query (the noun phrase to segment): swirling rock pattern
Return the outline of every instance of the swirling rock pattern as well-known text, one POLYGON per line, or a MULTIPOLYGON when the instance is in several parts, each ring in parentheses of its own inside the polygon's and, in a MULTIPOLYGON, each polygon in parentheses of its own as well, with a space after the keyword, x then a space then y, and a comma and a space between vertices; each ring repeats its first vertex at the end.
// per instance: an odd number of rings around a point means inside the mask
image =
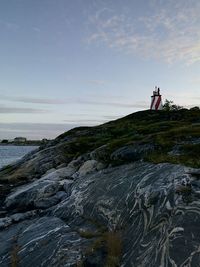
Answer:
MULTIPOLYGON (((107 169, 98 173, 81 178, 74 183, 71 196, 66 200, 62 202, 53 210, 53 214, 57 216, 68 220, 72 222, 80 215, 89 218, 97 219, 112 229, 118 230, 122 232, 123 240, 123 248, 122 266, 142 266, 146 267, 153 266, 190 266, 197 267, 200 263, 200 202, 198 198, 191 199, 187 203, 182 194, 176 194, 176 188, 181 182, 190 175, 186 173, 190 170, 182 166, 169 164, 160 164, 156 165, 144 163, 135 163, 113 168, 107 169)), ((189 193, 190 197, 195 194, 189 193)))
MULTIPOLYGON (((87 250, 94 241, 95 237, 90 239, 81 235, 79 229, 86 229, 96 232, 99 225, 103 226, 112 231, 120 232, 123 245, 123 249, 121 257, 121 266, 126 267, 132 266, 137 267, 186 267, 200 267, 200 202, 199 193, 200 189, 199 170, 190 169, 180 165, 166 164, 154 164, 142 162, 137 162, 108 168, 79 176, 75 179, 69 180, 70 190, 65 198, 61 199, 52 206, 42 211, 34 211, 34 216, 12 223, 13 215, 8 215, 5 223, 9 221, 0 232, 0 266, 8 267, 12 259, 11 252, 13 247, 12 238, 15 236, 18 247, 19 266, 77 266, 80 258, 82 263, 87 262, 87 250), (97 226, 91 224, 95 221, 97 226)), ((95 266, 104 266, 104 253, 98 255, 98 261, 95 266)), ((19 197, 17 189, 6 198, 15 201, 15 196, 19 197)), ((61 186, 65 186, 65 177, 51 177, 53 181, 62 180, 61 186)), ((27 188, 30 195, 30 190, 36 188, 30 184, 27 188)), ((52 194, 56 195, 61 188, 59 187, 52 194)), ((36 182, 40 184, 40 179, 36 182)))

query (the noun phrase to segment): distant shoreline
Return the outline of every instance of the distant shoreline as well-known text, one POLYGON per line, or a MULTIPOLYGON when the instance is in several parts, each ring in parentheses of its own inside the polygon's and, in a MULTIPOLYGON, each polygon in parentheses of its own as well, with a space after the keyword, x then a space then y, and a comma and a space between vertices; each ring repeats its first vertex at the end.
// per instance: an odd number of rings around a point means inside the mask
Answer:
POLYGON ((29 144, 25 143, 23 144, 19 143, 21 144, 17 143, 12 143, 6 144, 2 143, 4 144, 0 143, 0 146, 39 146, 42 144, 40 143, 36 144, 38 143, 27 143, 29 144))

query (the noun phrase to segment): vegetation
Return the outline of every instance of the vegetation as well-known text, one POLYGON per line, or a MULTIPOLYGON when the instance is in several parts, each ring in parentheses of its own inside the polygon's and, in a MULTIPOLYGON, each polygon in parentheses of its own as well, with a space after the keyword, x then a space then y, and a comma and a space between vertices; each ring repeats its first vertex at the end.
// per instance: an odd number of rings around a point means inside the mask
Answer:
POLYGON ((123 118, 95 127, 82 127, 76 128, 65 133, 58 137, 55 141, 63 143, 63 152, 66 157, 75 158, 80 155, 90 152, 106 144, 106 151, 101 159, 102 160, 108 162, 112 162, 110 158, 111 153, 120 147, 131 145, 153 143, 157 149, 145 157, 146 160, 157 163, 160 162, 166 162, 179 163, 194 167, 200 167, 200 158, 198 139, 200 136, 200 110, 197 106, 189 110, 185 109, 179 109, 180 107, 175 105, 176 107, 170 102, 168 106, 170 107, 170 111, 166 110, 160 111, 150 111, 150 110, 133 113, 123 118), (180 154, 169 153, 178 145, 180 154))
POLYGON ((20 248, 18 244, 17 245, 17 240, 18 236, 19 235, 13 237, 13 246, 11 252, 11 256, 10 254, 11 258, 11 267, 17 267, 19 264, 19 259, 20 261, 19 257, 18 253, 19 253, 20 248))
POLYGON ((120 261, 122 253, 122 240, 120 232, 113 231, 111 232, 106 233, 106 237, 107 253, 106 267, 115 267, 120 266, 120 261))
POLYGON ((100 250, 104 250, 106 255, 106 259, 105 264, 106 267, 116 267, 120 266, 120 262, 122 253, 122 240, 121 233, 117 231, 107 231, 98 235, 94 240, 94 241, 90 247, 88 247, 86 252, 84 253, 87 255, 91 255, 95 253, 96 251, 100 250))
POLYGON ((83 238, 90 239, 96 237, 97 237, 101 234, 99 232, 95 232, 83 230, 79 230, 78 232, 81 237, 83 238))
POLYGON ((178 105, 174 104, 174 102, 166 99, 164 105, 163 104, 163 109, 166 111, 178 110, 183 109, 183 107, 178 105))

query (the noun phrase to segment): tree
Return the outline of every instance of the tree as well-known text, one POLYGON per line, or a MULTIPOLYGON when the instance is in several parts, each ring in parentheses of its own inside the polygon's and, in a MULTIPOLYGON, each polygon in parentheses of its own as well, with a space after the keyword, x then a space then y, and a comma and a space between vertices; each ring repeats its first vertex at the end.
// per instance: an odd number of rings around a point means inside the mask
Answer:
POLYGON ((178 110, 183 109, 183 107, 175 104, 174 103, 173 101, 169 100, 166 99, 164 105, 163 106, 163 110, 168 111, 178 110))
POLYGON ((0 142, 3 144, 8 143, 8 140, 6 139, 4 139, 0 142))
POLYGON ((190 110, 195 111, 199 111, 200 109, 200 107, 196 106, 191 108, 190 109, 190 110))

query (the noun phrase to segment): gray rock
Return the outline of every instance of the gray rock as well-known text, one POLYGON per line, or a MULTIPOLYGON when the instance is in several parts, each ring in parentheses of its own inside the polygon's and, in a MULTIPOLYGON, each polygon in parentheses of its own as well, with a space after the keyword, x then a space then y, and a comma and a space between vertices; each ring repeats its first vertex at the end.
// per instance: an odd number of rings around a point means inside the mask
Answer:
POLYGON ((36 199, 34 202, 34 206, 35 208, 46 209, 53 206, 57 204, 60 200, 55 194, 54 196, 43 198, 36 199))
POLYGON ((64 191, 60 191, 56 193, 56 197, 60 200, 66 199, 65 198, 69 195, 64 191))
POLYGON ((6 217, 4 218, 0 218, 0 229, 4 228, 8 226, 12 223, 12 219, 10 217, 6 217))
POLYGON ((97 171, 105 169, 107 166, 107 164, 100 162, 98 162, 96 166, 96 169, 97 171))
POLYGON ((68 197, 71 193, 71 188, 74 181, 72 180, 65 180, 63 183, 63 188, 65 191, 68 197))
POLYGON ((37 211, 35 210, 31 211, 30 211, 23 213, 17 213, 10 216, 10 218, 13 220, 11 221, 18 222, 24 220, 36 215, 37 213, 37 211))
MULTIPOLYGON (((188 169, 183 166, 170 164, 155 164, 137 162, 129 164, 107 169, 80 177, 73 183, 71 195, 52 209, 52 214, 68 221, 69 225, 79 222, 79 218, 87 218, 107 227, 115 232, 122 231, 123 245, 123 252, 121 265, 126 267, 133 266, 140 266, 147 267, 152 266, 157 267, 161 266, 165 267, 170 266, 171 262, 176 266, 182 266, 185 264, 189 266, 199 266, 200 255, 196 252, 197 244, 200 244, 199 227, 200 215, 199 210, 200 204, 200 200, 196 198, 195 201, 186 203, 180 196, 176 194, 176 182, 182 183, 182 181, 187 175, 188 169)), ((91 258, 87 260, 91 263, 91 258)))
POLYGON ((134 145, 125 146, 123 147, 118 149, 111 154, 111 159, 116 161, 129 162, 137 161, 137 160, 141 159, 149 153, 155 150, 155 146, 152 144, 136 144, 134 145))
POLYGON ((90 153, 90 158, 94 160, 101 161, 105 162, 106 161, 109 159, 109 154, 110 156, 109 150, 107 145, 104 145, 96 149, 90 153))
POLYGON ((78 171, 78 175, 81 176, 83 176, 87 174, 97 170, 98 161, 94 160, 89 160, 85 162, 84 163, 80 168, 78 171))
POLYGON ((56 194, 50 197, 42 198, 40 198, 34 201, 34 205, 36 208, 45 209, 49 208, 55 205, 64 199, 68 197, 68 194, 64 191, 58 191, 56 194))
POLYGON ((23 186, 19 188, 13 193, 12 193, 6 198, 5 203, 6 208, 16 208, 19 210, 25 210, 29 208, 34 207, 37 202, 41 199, 49 197, 57 193, 62 187, 62 185, 57 181, 45 179, 41 179, 30 184, 23 186))
POLYGON ((57 169, 63 168, 67 166, 66 163, 63 163, 59 165, 58 164, 57 169))
POLYGON ((11 264, 14 260, 17 261, 17 266, 23 267, 44 266, 52 267, 67 266, 77 266, 78 260, 82 258, 82 253, 80 248, 86 249, 90 242, 86 239, 82 238, 60 219, 51 217, 43 217, 43 218, 30 221, 25 221, 20 224, 14 225, 0 233, 0 267, 6 267, 11 266, 11 264))
POLYGON ((70 177, 69 172, 69 168, 67 167, 63 167, 65 168, 61 168, 56 170, 44 175, 42 178, 44 180, 61 180, 67 178, 69 175, 70 177))
POLYGON ((16 191, 12 193, 6 198, 5 202, 5 206, 8 208, 16 208, 20 210, 24 210, 33 207, 40 208, 49 207, 59 202, 57 197, 51 197, 54 195, 60 190, 62 189, 64 180, 67 176, 68 175, 67 171, 67 167, 66 167, 51 172, 47 174, 46 174, 41 178, 33 182, 26 185, 20 187, 16 189, 16 191))
POLYGON ((76 266, 82 262, 86 266, 105 266, 107 254, 106 245, 101 244, 100 248, 90 251, 89 255, 85 252, 94 247, 98 239, 106 236, 103 231, 109 231, 114 241, 113 245, 123 243, 121 266, 166 267, 172 263, 176 266, 199 266, 200 256, 198 252, 198 244, 200 244, 199 227, 200 215, 199 170, 192 169, 179 165, 167 164, 154 164, 142 162, 137 162, 96 171, 99 161, 86 161, 79 169, 82 173, 77 180, 64 179, 66 172, 47 174, 40 179, 28 185, 17 189, 14 197, 10 200, 26 202, 32 199, 33 205, 46 210, 40 212, 35 219, 28 217, 29 220, 24 220, 22 215, 16 215, 10 218, 5 218, 0 235, 0 266, 5 267, 12 265, 10 255, 16 252, 15 246, 17 245, 17 255, 20 267, 56 266, 76 266), (90 232, 99 234, 98 237, 87 238, 87 230, 90 237, 90 232), (79 233, 77 229, 86 229, 85 237, 79 233), (177 191, 177 184, 182 186, 180 195, 177 191), (55 190, 50 187, 55 183, 59 185, 55 190), (14 218, 20 221, 12 225, 14 218), (50 217, 43 217, 46 213, 50 217))
POLYGON ((67 166, 65 170, 66 176, 71 177, 69 176, 73 176, 73 174, 78 170, 81 165, 83 161, 79 158, 79 159, 71 161, 67 166))
POLYGON ((47 175, 56 171, 56 169, 54 168, 52 168, 48 170, 47 171, 44 175, 47 175))

